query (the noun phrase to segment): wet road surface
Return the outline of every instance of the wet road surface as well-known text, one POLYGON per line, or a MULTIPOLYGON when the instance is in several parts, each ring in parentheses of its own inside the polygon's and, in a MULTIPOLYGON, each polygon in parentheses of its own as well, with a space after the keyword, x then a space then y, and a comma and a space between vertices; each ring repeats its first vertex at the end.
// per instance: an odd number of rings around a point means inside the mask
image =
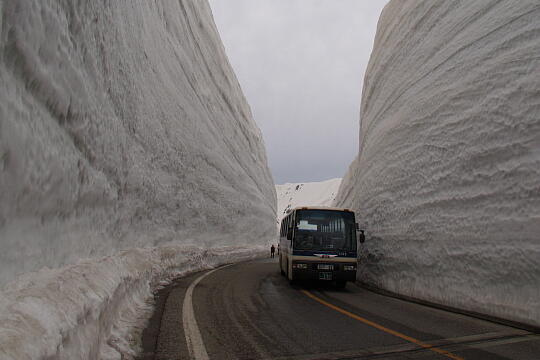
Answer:
POLYGON ((156 310, 143 336, 144 351, 139 360, 160 359, 415 359, 540 359, 540 335, 527 331, 378 294, 349 283, 345 289, 337 289, 328 284, 304 284, 291 286, 285 278, 281 276, 275 258, 237 264, 217 269, 211 272, 198 273, 178 280, 156 295, 156 310))

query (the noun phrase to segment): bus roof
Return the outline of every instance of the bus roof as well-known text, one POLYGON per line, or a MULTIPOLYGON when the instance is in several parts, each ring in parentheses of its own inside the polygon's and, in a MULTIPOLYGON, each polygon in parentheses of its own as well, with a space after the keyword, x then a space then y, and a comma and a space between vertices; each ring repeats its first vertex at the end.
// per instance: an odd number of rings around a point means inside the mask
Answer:
POLYGON ((348 212, 353 212, 354 211, 346 208, 344 208, 326 207, 322 206, 299 206, 301 207, 296 207, 290 210, 287 214, 288 214, 296 210, 324 210, 348 212))

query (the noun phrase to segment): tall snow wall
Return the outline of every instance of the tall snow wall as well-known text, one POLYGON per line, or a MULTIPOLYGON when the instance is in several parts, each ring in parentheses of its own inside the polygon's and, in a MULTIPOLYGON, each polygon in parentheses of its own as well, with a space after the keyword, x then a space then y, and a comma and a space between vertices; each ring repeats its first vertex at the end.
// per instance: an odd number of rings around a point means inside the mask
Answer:
POLYGON ((360 246, 360 265, 359 280, 401 294, 536 326, 540 325, 540 23, 540 6, 536 0, 418 1, 393 0, 385 8, 379 22, 374 47, 364 81, 361 110, 360 150, 341 184, 336 205, 355 208, 368 236, 366 243, 360 246))
POLYGON ((129 248, 156 246, 177 242, 205 247, 229 245, 262 245, 275 234, 275 189, 267 164, 262 137, 227 59, 207 1, 109 1, 8 0, 0 2, 0 246, 0 285, 19 275, 45 267, 53 268, 72 263, 81 258, 96 258, 129 248))
POLYGON ((0 359, 130 359, 137 353, 141 330, 151 310, 152 291, 176 276, 230 262, 256 257, 275 234, 276 191, 267 164, 262 137, 226 57, 207 0, 140 1, 0 0, 0 287, 0 359))

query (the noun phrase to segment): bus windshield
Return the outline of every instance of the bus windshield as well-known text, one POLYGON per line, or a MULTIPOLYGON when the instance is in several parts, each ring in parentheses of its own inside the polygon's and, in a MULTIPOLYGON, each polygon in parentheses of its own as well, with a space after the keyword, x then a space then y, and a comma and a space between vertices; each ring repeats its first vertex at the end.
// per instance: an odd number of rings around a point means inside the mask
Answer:
POLYGON ((356 250, 356 232, 354 214, 349 212, 330 210, 311 210, 298 210, 296 216, 296 226, 294 240, 294 249, 302 250, 331 251, 345 250, 352 251, 356 250))

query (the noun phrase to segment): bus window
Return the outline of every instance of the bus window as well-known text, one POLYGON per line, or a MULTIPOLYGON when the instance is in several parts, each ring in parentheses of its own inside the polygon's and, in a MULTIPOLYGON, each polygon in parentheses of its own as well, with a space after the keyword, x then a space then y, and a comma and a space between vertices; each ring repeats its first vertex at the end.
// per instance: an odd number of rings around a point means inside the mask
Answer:
POLYGON ((295 227, 294 248, 301 250, 356 250, 356 235, 354 217, 353 213, 347 212, 324 210, 306 209, 308 210, 298 210, 296 214, 295 227))

